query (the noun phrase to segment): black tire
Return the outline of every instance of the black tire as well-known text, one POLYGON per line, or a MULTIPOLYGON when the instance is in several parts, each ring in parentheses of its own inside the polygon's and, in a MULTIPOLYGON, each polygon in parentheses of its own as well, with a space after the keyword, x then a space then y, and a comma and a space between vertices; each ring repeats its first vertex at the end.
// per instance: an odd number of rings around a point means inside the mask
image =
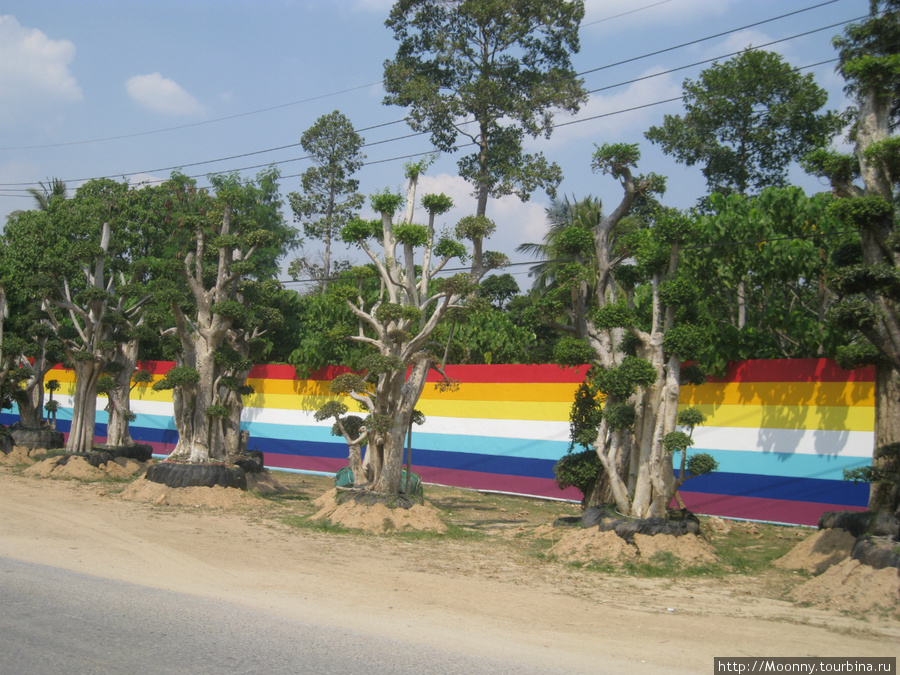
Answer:
POLYGON ((235 465, 239 466, 247 473, 261 473, 265 470, 263 451, 251 450, 244 453, 235 460, 235 465))
POLYGON ((246 472, 238 466, 229 466, 218 464, 200 464, 161 462, 148 467, 146 478, 151 481, 163 484, 173 488, 198 486, 203 487, 212 487, 217 486, 238 488, 243 490, 247 489, 246 472))
POLYGON ((882 513, 867 511, 863 512, 847 511, 826 511, 819 518, 818 529, 843 529, 849 532, 853 537, 860 537, 867 534, 878 536, 896 536, 900 525, 896 514, 882 513))
POLYGON ((5 455, 11 452, 15 444, 12 436, 6 428, 0 425, 0 453, 5 455))
POLYGON ((851 551, 851 558, 876 569, 891 568, 897 568, 900 574, 900 555, 894 550, 897 546, 891 537, 875 537, 867 535, 858 538, 851 551))
POLYGON ((13 439, 14 445, 25 447, 29 449, 57 449, 65 447, 65 438, 63 433, 48 427, 31 428, 27 427, 14 427, 10 431, 13 439))
POLYGON ((693 513, 684 510, 670 511, 665 518, 661 517, 654 517, 646 519, 629 518, 616 514, 605 508, 595 506, 587 508, 582 516, 581 523, 582 528, 598 527, 600 531, 613 531, 621 538, 629 543, 633 542, 635 534, 653 535, 660 534, 675 536, 700 533, 700 521, 693 513))
POLYGON ((149 444, 141 443, 133 443, 129 445, 117 446, 111 446, 106 444, 94 445, 93 451, 109 454, 113 459, 121 457, 122 458, 133 459, 140 462, 146 462, 152 460, 153 448, 149 444))

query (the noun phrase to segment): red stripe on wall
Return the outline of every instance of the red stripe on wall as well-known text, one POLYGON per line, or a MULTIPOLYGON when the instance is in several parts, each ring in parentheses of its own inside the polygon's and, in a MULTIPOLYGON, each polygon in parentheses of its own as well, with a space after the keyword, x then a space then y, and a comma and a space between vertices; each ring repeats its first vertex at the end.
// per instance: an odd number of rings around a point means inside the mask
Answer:
MULTIPOLYGON (((831 359, 784 359, 780 360, 754 360, 732 363, 723 377, 709 377, 707 381, 714 382, 874 382, 874 366, 850 371, 841 368, 831 359)), ((554 365, 497 364, 493 365, 462 365, 448 366, 446 370, 448 377, 466 383, 572 383, 579 384, 584 380, 588 367, 564 368, 554 365)), ((255 365, 251 371, 249 377, 259 379, 298 380, 294 367, 287 365, 255 365)), ((350 371, 347 367, 334 366, 311 371, 307 379, 329 381, 342 374, 350 371)), ((156 375, 163 375, 175 365, 173 361, 146 361, 138 363, 139 367, 156 375)), ((438 382, 442 377, 432 370, 428 376, 428 382, 438 382)), ((59 364, 55 369, 63 369, 59 364)))
POLYGON ((424 482, 474 489, 513 493, 577 501, 581 501, 581 494, 575 487, 561 491, 553 479, 504 475, 429 467, 417 467, 413 465, 413 472, 419 474, 424 482))
MULTIPOLYGON (((449 377, 464 383, 570 383, 581 384, 589 367, 581 366, 575 368, 562 368, 556 365, 523 365, 519 364, 505 365, 465 365, 447 366, 445 370, 449 377)), ((428 376, 428 382, 436 382, 442 379, 440 375, 432 370, 428 376)))
MULTIPOLYGON (((463 365, 447 366, 445 370, 449 378, 465 383, 573 383, 580 384, 584 379, 588 366, 581 366, 577 368, 561 368, 555 365, 523 365, 519 364, 505 365, 463 365)), ((293 366, 283 365, 258 365, 253 368, 249 377, 288 380, 297 379, 293 366)), ((339 375, 350 371, 346 367, 330 367, 323 369, 311 371, 308 380, 331 380, 339 375)), ((439 382, 442 378, 438 373, 432 370, 427 377, 427 382, 439 382)))
POLYGON ((698 514, 716 515, 722 517, 776 522, 815 526, 824 511, 865 511, 864 507, 806 502, 685 492, 681 492, 682 499, 689 510, 698 514))
POLYGON ((772 360, 751 360, 730 364, 727 373, 722 378, 708 377, 709 382, 874 382, 874 367, 868 367, 850 371, 841 368, 831 359, 774 359, 772 360))

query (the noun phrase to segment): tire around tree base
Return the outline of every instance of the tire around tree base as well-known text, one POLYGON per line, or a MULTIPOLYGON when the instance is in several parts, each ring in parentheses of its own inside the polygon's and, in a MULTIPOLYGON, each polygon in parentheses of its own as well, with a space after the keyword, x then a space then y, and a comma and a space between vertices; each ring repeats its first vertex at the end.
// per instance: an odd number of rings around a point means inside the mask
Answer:
POLYGON ((883 513, 867 511, 860 512, 856 511, 825 511, 818 520, 818 530, 835 528, 845 530, 855 537, 859 537, 866 534, 878 536, 896 536, 900 530, 900 519, 897 514, 883 513))
POLYGON ((687 534, 700 534, 700 523, 698 518, 692 513, 686 510, 672 510, 668 512, 667 517, 653 517, 645 519, 627 517, 600 506, 592 506, 585 510, 581 519, 581 528, 599 527, 600 531, 614 531, 619 537, 628 542, 632 543, 635 534, 653 535, 662 534, 674 536, 681 536, 687 534))
POLYGON ((199 464, 168 462, 161 462, 148 467, 146 475, 148 480, 174 488, 187 487, 212 487, 217 486, 230 487, 247 490, 247 480, 245 471, 242 467, 217 464, 199 464))
POLYGON ((122 458, 133 459, 140 462, 150 461, 152 459, 153 449, 149 444, 141 443, 132 443, 131 445, 111 446, 107 444, 100 444, 93 446, 93 451, 106 454, 112 457, 113 459, 121 457, 122 458))
POLYGON ((865 535, 857 539, 851 551, 851 558, 877 569, 896 567, 900 576, 900 554, 895 550, 898 548, 896 540, 892 537, 878 537, 865 535))
POLYGON ((35 428, 13 425, 10 430, 14 445, 28 448, 29 449, 59 449, 65 447, 65 438, 64 433, 48 427, 41 427, 35 428))

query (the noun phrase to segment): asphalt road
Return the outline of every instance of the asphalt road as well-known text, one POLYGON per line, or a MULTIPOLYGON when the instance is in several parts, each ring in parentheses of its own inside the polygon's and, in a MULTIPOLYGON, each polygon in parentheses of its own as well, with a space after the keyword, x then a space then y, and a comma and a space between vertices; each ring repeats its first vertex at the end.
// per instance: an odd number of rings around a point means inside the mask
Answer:
POLYGON ((424 675, 450 673, 548 673, 525 664, 475 659, 459 653, 447 653, 404 642, 402 638, 389 639, 294 621, 234 604, 115 581, 0 557, 0 675, 96 674, 185 674, 380 673, 424 675))

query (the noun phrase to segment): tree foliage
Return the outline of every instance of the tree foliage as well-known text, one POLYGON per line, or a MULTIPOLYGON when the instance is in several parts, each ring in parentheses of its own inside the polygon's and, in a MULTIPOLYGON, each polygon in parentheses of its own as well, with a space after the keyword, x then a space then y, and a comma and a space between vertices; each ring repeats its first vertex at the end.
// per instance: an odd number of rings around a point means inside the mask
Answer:
POLYGON ((313 166, 304 171, 301 177, 302 192, 293 192, 287 195, 296 221, 302 224, 306 237, 323 241, 325 246, 322 269, 318 271, 312 262, 305 257, 293 262, 289 270, 296 277, 303 272, 320 272, 323 290, 327 287, 332 271, 332 241, 341 228, 354 217, 364 202, 364 196, 358 193, 358 180, 352 177, 361 167, 366 156, 361 151, 365 141, 355 130, 347 117, 336 110, 320 117, 301 137, 301 145, 313 161, 313 166))
POLYGON ((837 129, 837 116, 831 112, 820 113, 828 94, 815 83, 811 74, 801 75, 776 53, 749 49, 725 63, 717 63, 702 72, 697 81, 686 79, 683 85, 685 112, 684 116, 666 115, 661 126, 651 128, 645 135, 679 162, 689 166, 700 165, 711 192, 734 192, 745 194, 771 186, 785 186, 788 166, 824 144, 837 129))
MULTIPOLYGON (((476 146, 475 152, 459 159, 459 174, 472 184, 477 198, 476 216, 485 216, 488 198, 514 194, 525 200, 540 187, 552 195, 562 176, 560 168, 538 153, 528 154, 523 147, 526 137, 551 136, 553 115, 559 111, 575 113, 587 97, 569 59, 579 48, 578 29, 584 10, 582 1, 552 0, 467 0, 455 3, 437 0, 401 0, 395 3, 386 24, 399 43, 395 57, 384 64, 385 104, 409 107, 409 123, 415 130, 428 132, 436 149, 455 152, 462 138, 476 146)), ((475 267, 481 267, 481 236, 474 238, 475 267)))
MULTIPOLYGON (((832 207, 833 215, 847 227, 859 232, 859 246, 852 242, 835 253, 828 285, 840 296, 828 316, 842 328, 858 331, 861 340, 839 352, 839 362, 848 367, 860 365, 865 359, 874 363, 876 371, 875 442, 873 466, 877 475, 887 466, 896 467, 881 451, 900 443, 900 236, 897 229, 897 191, 900 184, 900 145, 892 134, 900 119, 900 56, 896 50, 900 34, 900 0, 872 0, 870 17, 859 24, 851 24, 834 42, 839 51, 839 71, 847 82, 846 90, 856 105, 847 116, 851 122, 849 140, 855 144, 855 156, 849 157, 828 150, 810 154, 805 163, 808 171, 829 178, 837 199, 832 207)), ((895 511, 900 505, 900 479, 873 484, 868 508, 875 511, 895 511)))

